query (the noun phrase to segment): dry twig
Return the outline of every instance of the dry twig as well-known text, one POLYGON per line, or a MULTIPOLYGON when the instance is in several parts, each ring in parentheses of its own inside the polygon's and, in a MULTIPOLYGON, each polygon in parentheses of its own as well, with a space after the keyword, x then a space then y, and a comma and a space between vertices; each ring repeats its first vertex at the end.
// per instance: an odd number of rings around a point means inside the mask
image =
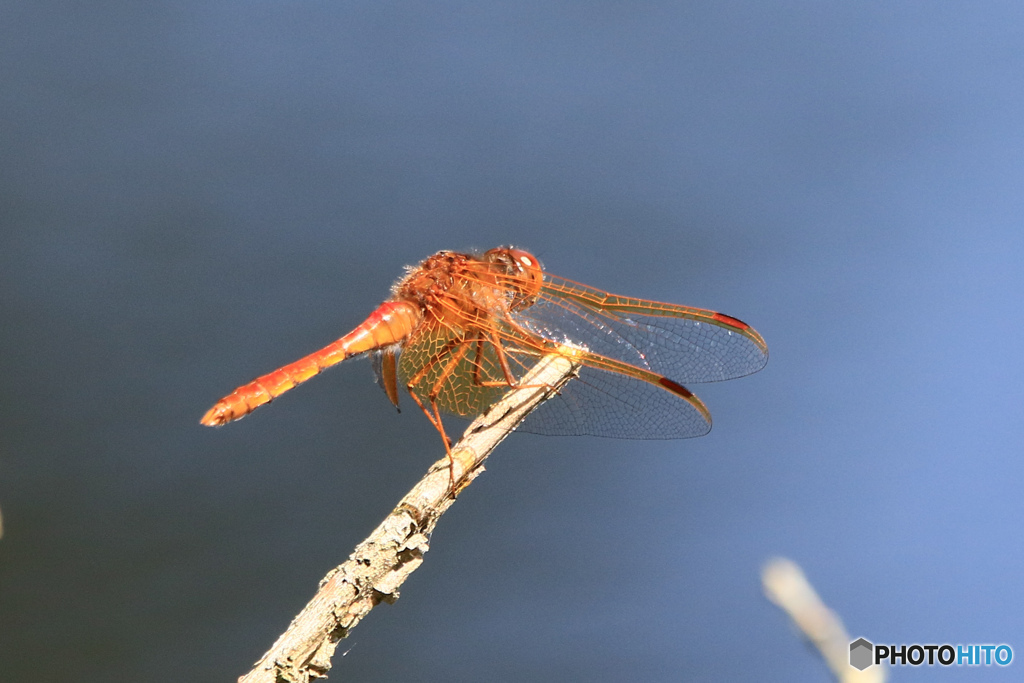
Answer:
POLYGON ((876 666, 860 671, 849 664, 849 648, 851 640, 839 616, 824 604, 798 565, 792 561, 784 558, 774 558, 762 570, 762 582, 766 596, 786 612, 808 640, 815 645, 838 681, 842 683, 884 683, 886 679, 886 667, 876 666))
MULTIPOLYGON (((239 678, 239 683, 307 683, 312 679, 326 677, 336 645, 380 601, 392 603, 399 597, 398 588, 422 562, 433 530, 441 515, 454 501, 449 475, 448 457, 436 463, 367 539, 358 545, 347 561, 327 574, 314 597, 249 673, 239 678)), ((468 427, 462 439, 451 449, 455 463, 456 494, 483 471, 483 462, 497 445, 533 410, 562 387, 573 375, 576 368, 568 356, 552 355, 544 358, 522 379, 521 388, 512 391, 468 427)))

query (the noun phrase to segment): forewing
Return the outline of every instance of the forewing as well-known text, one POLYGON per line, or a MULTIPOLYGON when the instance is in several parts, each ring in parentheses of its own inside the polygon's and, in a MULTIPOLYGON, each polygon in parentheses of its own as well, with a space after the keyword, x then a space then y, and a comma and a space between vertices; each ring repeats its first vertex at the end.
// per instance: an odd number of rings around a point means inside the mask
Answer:
POLYGON ((583 347, 594 353, 685 383, 720 381, 748 375, 761 369, 768 362, 767 346, 759 334, 743 322, 713 311, 614 295, 546 273, 544 287, 533 304, 516 311, 511 316, 521 325, 534 334, 557 343, 568 343, 583 347))
POLYGON ((418 329, 403 346, 398 369, 400 378, 426 406, 433 397, 441 411, 469 418, 481 414, 517 383, 544 353, 557 353, 560 346, 573 347, 571 353, 582 366, 579 375, 529 417, 520 429, 533 433, 557 435, 591 435, 625 438, 667 439, 700 436, 711 430, 711 419, 706 407, 681 382, 710 382, 738 377, 758 371, 767 362, 767 348, 759 334, 740 320, 711 311, 614 295, 545 273, 544 287, 530 302, 492 310, 458 329, 434 322, 418 329))
MULTIPOLYGON (((649 379, 645 381, 626 374, 583 365, 578 375, 529 417, 519 429, 526 432, 550 435, 585 435, 639 439, 669 439, 701 436, 711 429, 710 419, 703 404, 681 387, 667 388, 649 379)), ((402 351, 397 369, 404 385, 414 380, 412 391, 428 407, 432 389, 436 389, 436 403, 446 413, 471 418, 483 413, 510 389, 499 361, 497 348, 493 343, 478 337, 467 339, 439 327, 415 336, 402 351)), ((505 331, 499 341, 514 381, 518 382, 539 359, 538 350, 505 331)), ((602 362, 589 354, 587 362, 602 362)), ((545 350, 555 352, 553 344, 545 350)))
POLYGON ((577 378, 570 380, 558 395, 548 400, 529 416, 519 429, 531 433, 549 435, 583 435, 635 439, 672 439, 702 436, 712 429, 710 419, 695 406, 701 405, 695 396, 696 405, 659 386, 621 374, 589 367, 582 367, 577 378))

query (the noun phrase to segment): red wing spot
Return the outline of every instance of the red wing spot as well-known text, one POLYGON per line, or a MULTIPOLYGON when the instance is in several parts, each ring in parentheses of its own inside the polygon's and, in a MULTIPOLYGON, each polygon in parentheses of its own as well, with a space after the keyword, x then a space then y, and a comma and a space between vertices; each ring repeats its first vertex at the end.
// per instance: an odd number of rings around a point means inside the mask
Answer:
POLYGON ((713 316, 714 319, 718 321, 742 330, 747 330, 750 326, 740 320, 724 314, 715 312, 713 316))
POLYGON ((665 388, 687 399, 693 397, 693 393, 681 385, 665 377, 661 377, 658 382, 665 388))

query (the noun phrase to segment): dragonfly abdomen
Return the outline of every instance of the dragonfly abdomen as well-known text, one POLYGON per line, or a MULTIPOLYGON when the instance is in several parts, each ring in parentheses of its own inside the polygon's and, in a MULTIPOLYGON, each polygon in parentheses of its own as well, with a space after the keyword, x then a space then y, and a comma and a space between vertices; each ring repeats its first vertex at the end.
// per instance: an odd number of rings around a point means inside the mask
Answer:
POLYGON ((379 306, 368 318, 351 332, 333 343, 307 356, 260 377, 240 387, 216 403, 200 420, 203 425, 218 426, 245 416, 257 408, 319 373, 323 370, 356 355, 391 346, 404 340, 422 320, 423 314, 419 307, 409 301, 388 301, 379 306))

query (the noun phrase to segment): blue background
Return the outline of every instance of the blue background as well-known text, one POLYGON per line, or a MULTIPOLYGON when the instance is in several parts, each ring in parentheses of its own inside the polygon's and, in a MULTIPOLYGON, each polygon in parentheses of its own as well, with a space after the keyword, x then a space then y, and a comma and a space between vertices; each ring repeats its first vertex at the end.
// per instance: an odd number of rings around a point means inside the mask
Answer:
MULTIPOLYGON (((749 321, 767 338, 772 361, 753 378, 695 388, 717 418, 706 438, 666 443, 513 435, 440 524, 430 551, 394 606, 381 606, 339 647, 338 680, 828 681, 826 667, 759 591, 759 567, 777 553, 796 559, 854 635, 885 643, 1008 643, 1024 653, 1022 518, 1024 171, 1024 5, 1018 2, 528 2, 509 5, 453 2, 39 2, 3 3, 0 13, 0 377, 0 671, 4 680, 65 681, 233 680, 262 654, 314 592, 317 581, 375 526, 442 451, 436 434, 408 400, 397 415, 360 360, 333 370, 239 424, 213 431, 197 424, 208 405, 239 384, 328 343, 361 322, 403 270, 433 252, 512 244, 535 252, 552 272, 619 293, 712 308, 749 321)), ((1011 669, 960 669, 960 677, 1013 677, 1011 669)), ((941 672, 900 670, 898 680, 922 680, 941 672)))

